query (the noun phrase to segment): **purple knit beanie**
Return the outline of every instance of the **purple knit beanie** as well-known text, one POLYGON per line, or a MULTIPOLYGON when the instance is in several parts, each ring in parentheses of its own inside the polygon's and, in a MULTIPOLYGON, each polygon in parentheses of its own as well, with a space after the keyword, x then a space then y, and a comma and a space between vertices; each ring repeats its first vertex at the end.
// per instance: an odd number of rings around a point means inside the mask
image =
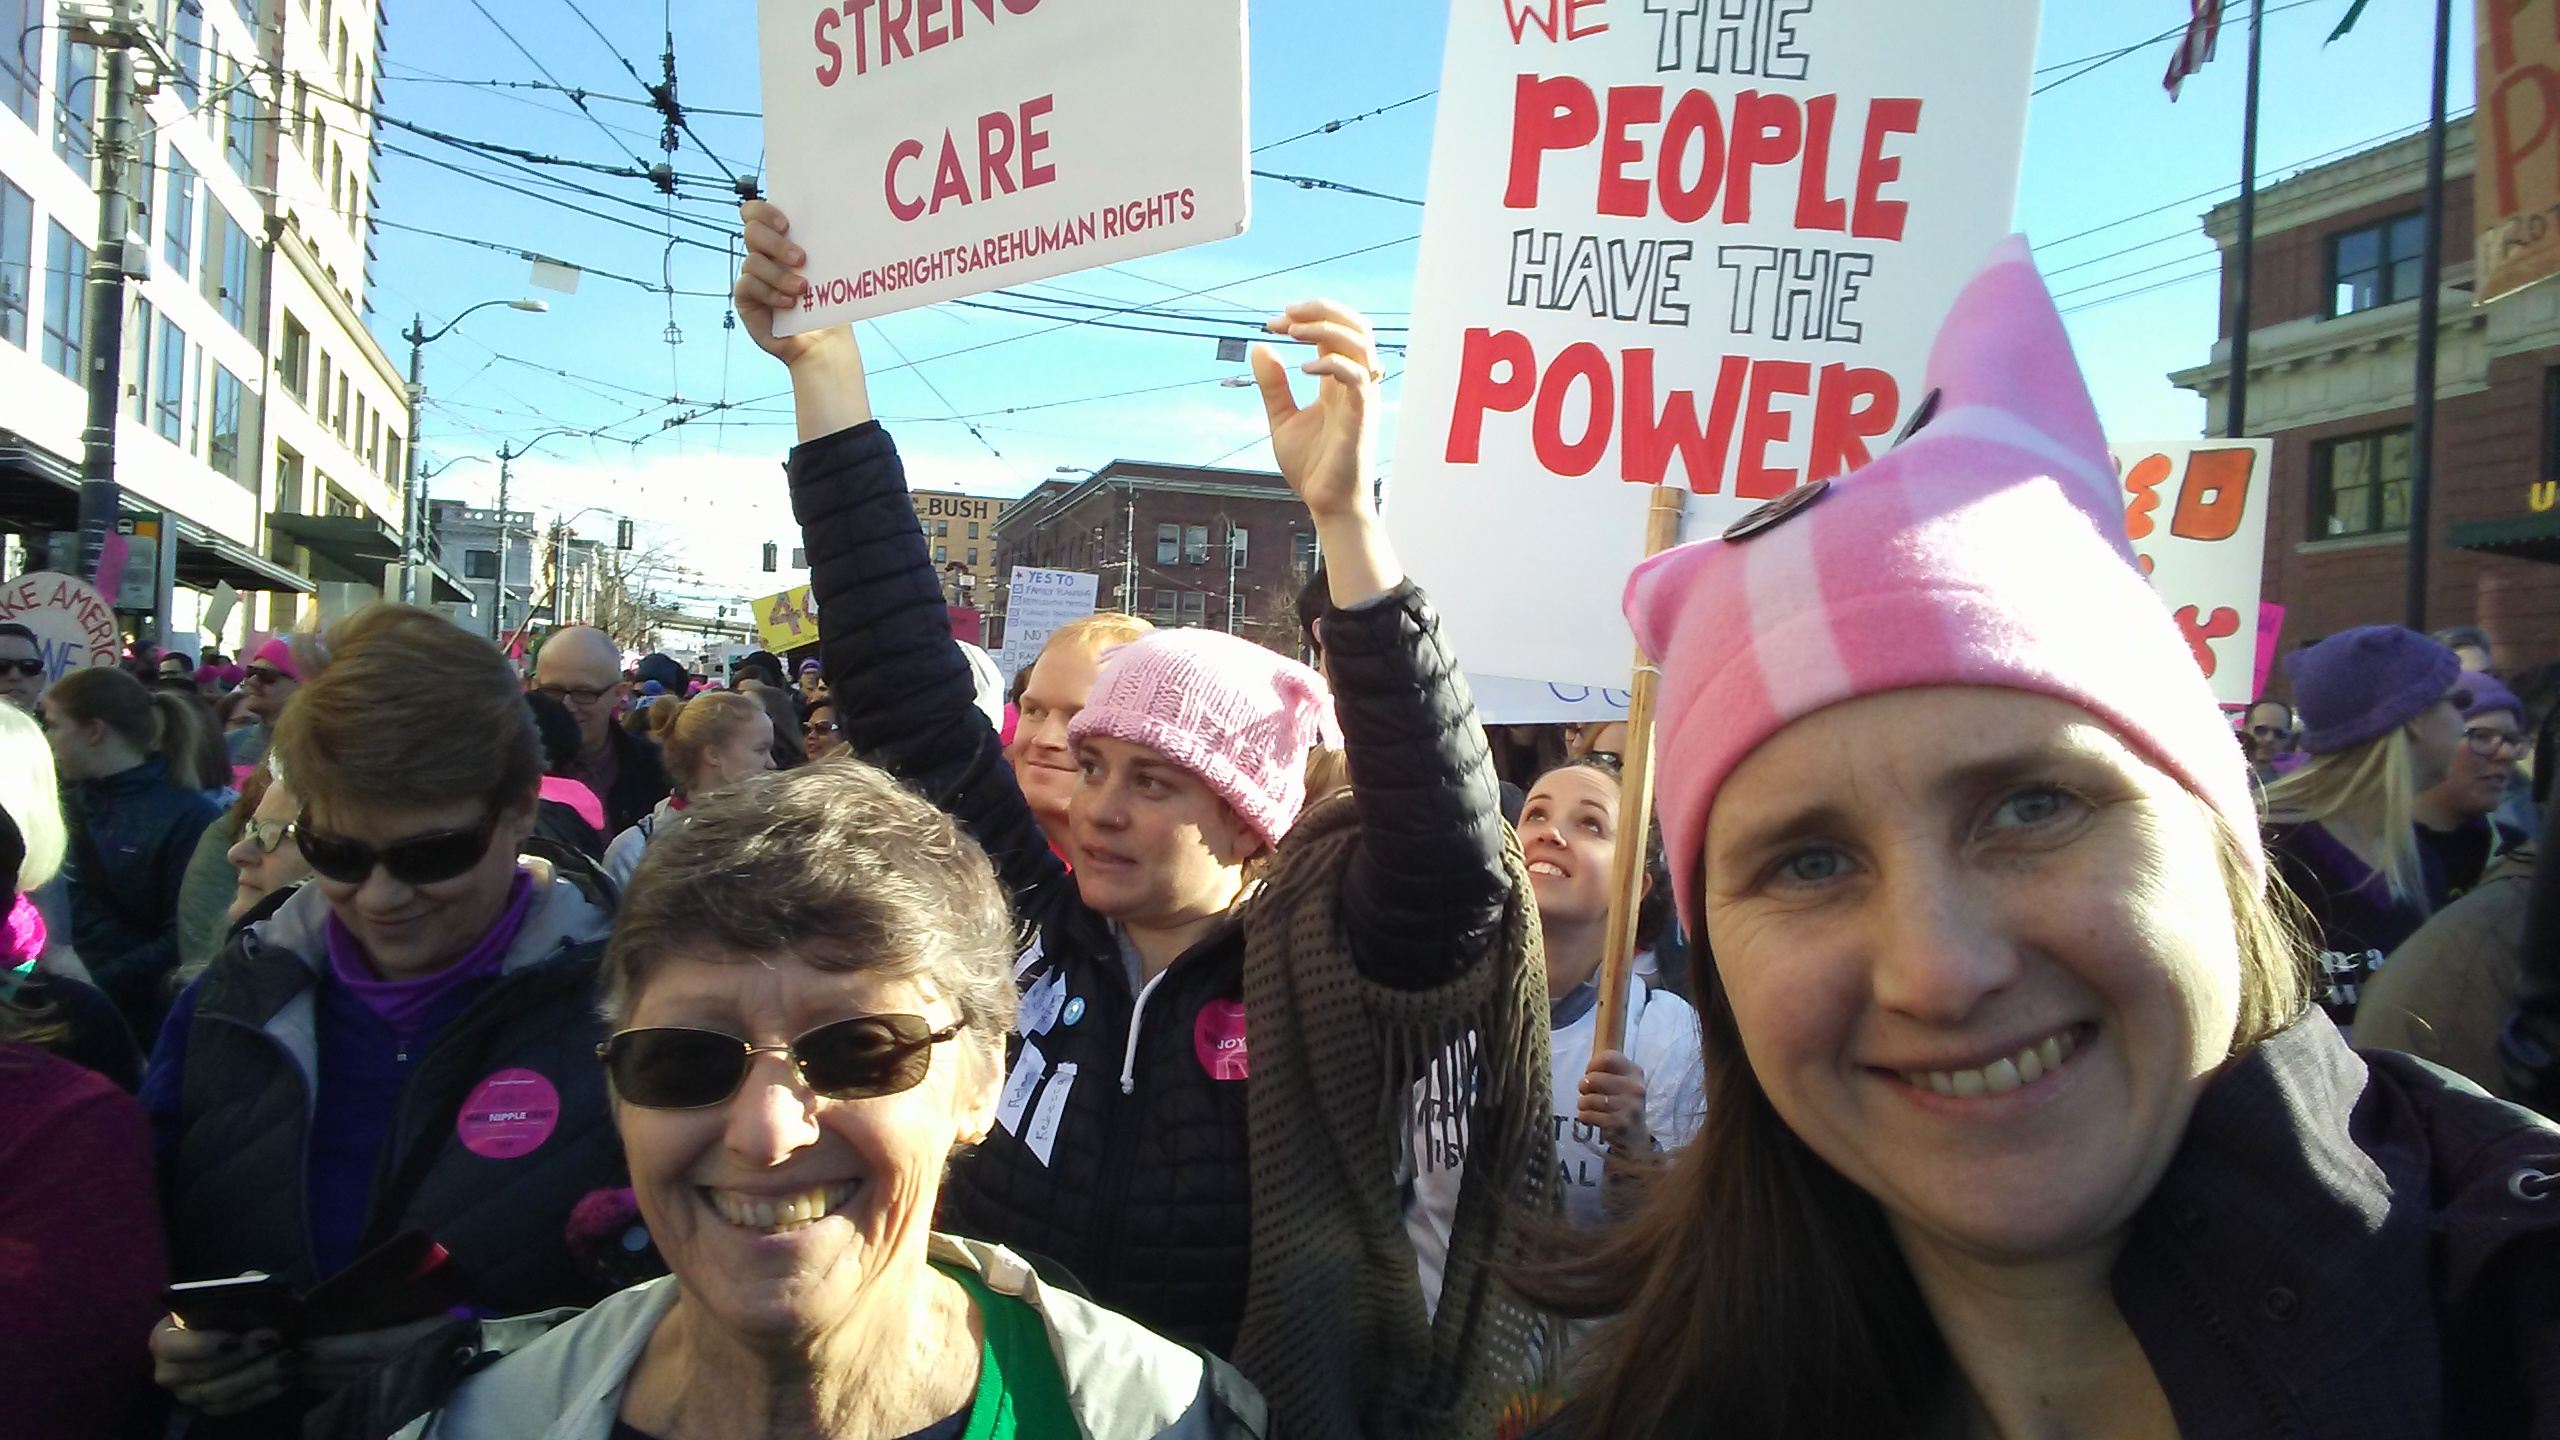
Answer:
POLYGON ((2294 692, 2303 748, 2311 754, 2335 753, 2370 742, 2409 722, 2445 695, 2463 673, 2455 652, 2421 634, 2399 626, 2379 625, 2345 629, 2284 658, 2294 692))
POLYGON ((1330 692, 1318 672, 1254 643, 1215 630, 1159 630, 1106 653, 1087 704, 1068 725, 1071 745, 1097 734, 1153 749, 1207 784, 1267 843, 1276 845, 1304 806, 1304 764, 1312 743, 1333 730, 1330 692))
POLYGON ((2468 720, 2499 711, 2510 712, 2521 727, 2525 714, 2524 706, 2518 697, 2497 678, 2482 672, 2468 672, 2459 677, 2462 688, 2470 693, 2470 702, 2463 710, 2464 719, 2468 720))

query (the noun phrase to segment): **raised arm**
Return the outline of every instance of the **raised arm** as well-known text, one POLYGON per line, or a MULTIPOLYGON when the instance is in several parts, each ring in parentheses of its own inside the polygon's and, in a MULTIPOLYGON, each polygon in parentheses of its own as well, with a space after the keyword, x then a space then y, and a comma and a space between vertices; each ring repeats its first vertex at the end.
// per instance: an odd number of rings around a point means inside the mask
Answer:
POLYGON ((748 253, 734 296, 742 324, 758 345, 785 362, 791 375, 800 439, 787 466, 794 514, 803 531, 820 625, 822 665, 845 738, 855 753, 908 781, 971 829, 1026 912, 1037 912, 1031 896, 1066 882, 1066 871, 1052 853, 975 698, 974 680, 950 633, 944 596, 913 509, 895 445, 870 414, 859 348, 848 326, 777 338, 771 330, 775 312, 799 303, 801 251, 787 239, 788 221, 768 203, 750 200, 743 208, 748 253))
POLYGON ((1356 963, 1375 981, 1412 990, 1447 982, 1486 953, 1500 924, 1507 889, 1498 788, 1483 730, 1432 609, 1398 564, 1370 496, 1379 372, 1366 319, 1329 301, 1311 301, 1292 306, 1268 328, 1318 349, 1300 370, 1320 378, 1314 404, 1299 407, 1278 354, 1258 346, 1253 364, 1269 414, 1276 461, 1310 512, 1325 558, 1333 610, 1324 623, 1326 666, 1345 740, 1361 834, 1340 903, 1356 963))

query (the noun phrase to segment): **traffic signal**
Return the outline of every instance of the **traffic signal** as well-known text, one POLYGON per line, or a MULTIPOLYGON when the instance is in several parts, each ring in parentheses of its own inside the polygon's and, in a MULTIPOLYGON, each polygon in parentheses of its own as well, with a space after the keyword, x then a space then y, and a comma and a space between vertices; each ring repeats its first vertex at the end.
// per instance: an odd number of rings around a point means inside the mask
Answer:
POLYGON ((629 551, 635 548, 635 522, 627 518, 618 520, 616 548, 621 551, 629 551))
POLYGON ((762 567, 765 572, 772 573, 778 571, 778 546, 776 542, 764 542, 762 549, 762 567))

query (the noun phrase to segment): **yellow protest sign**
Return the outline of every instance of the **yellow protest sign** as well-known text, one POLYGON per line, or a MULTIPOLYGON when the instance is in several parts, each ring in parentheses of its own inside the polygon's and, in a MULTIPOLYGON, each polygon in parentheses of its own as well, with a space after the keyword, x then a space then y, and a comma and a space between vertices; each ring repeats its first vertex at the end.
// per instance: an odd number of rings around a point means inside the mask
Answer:
POLYGON ((817 613, 811 601, 810 587, 802 585, 752 602, 754 618, 765 647, 775 653, 786 653, 818 640, 817 613))

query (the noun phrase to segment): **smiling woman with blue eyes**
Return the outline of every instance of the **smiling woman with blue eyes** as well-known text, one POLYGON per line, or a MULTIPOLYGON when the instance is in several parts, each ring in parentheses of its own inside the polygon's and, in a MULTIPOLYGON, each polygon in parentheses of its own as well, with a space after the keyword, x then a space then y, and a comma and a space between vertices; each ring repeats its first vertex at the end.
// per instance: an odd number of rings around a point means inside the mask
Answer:
POLYGON ((1968 285, 1936 342, 1918 431, 1870 466, 1638 568, 1625 607, 1646 653, 1662 657, 1660 805, 1673 893, 1695 942, 1709 1106, 1700 1138, 1652 1178, 1627 1224, 1568 1238, 1573 1253, 1523 1284, 1570 1315, 1612 1317, 1585 1353, 1560 1434, 1639 1438, 1714 1432, 1759 1437, 2523 1436, 2560 1398, 2543 1357, 2560 1334, 2560 1131, 2405 1056, 2354 1053, 2312 1001, 2310 956, 2261 846, 2246 765, 2185 640, 2126 545, 2122 494, 2058 317, 2019 240, 1968 285))

